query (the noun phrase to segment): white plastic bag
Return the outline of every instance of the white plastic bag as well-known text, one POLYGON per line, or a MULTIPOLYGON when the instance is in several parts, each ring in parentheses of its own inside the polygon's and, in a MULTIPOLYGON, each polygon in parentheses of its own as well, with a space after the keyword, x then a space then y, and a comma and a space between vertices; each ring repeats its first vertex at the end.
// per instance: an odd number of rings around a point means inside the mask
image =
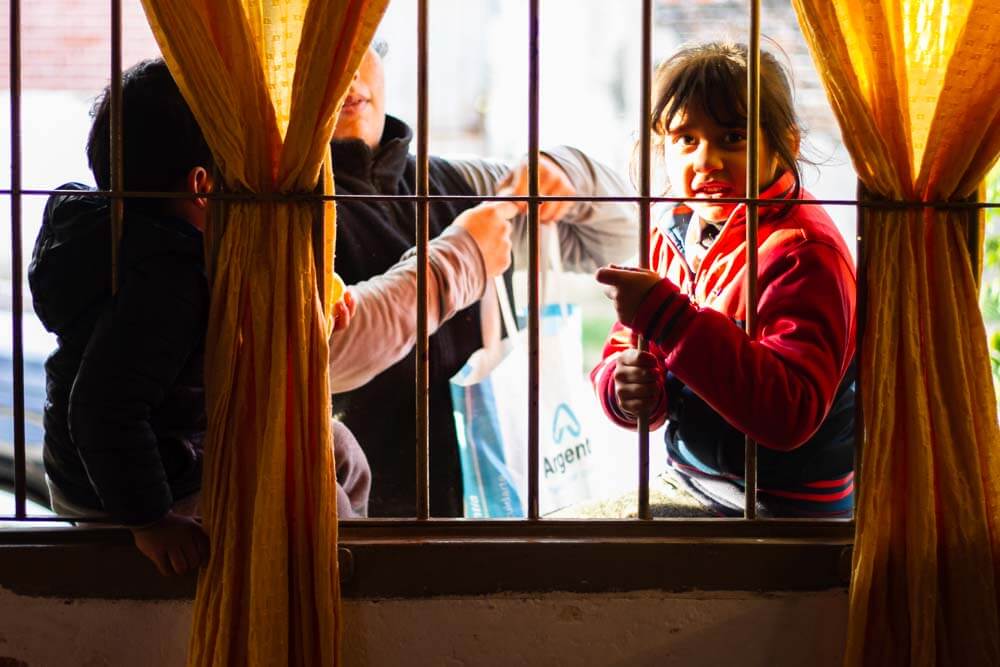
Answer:
MULTIPOLYGON (((528 347, 527 330, 517 330, 502 280, 494 283, 507 332, 517 332, 492 346, 478 350, 450 381, 463 474, 465 517, 474 518, 524 517, 527 509, 528 429, 528 347)), ((582 372, 581 316, 578 307, 562 300, 542 306, 540 324, 539 460, 539 510, 544 515, 567 506, 595 499, 603 488, 600 467, 608 459, 596 456, 594 449, 606 429, 593 420, 604 418, 595 412, 593 392, 582 372)), ((550 285, 562 272, 558 269, 548 275, 550 285)))

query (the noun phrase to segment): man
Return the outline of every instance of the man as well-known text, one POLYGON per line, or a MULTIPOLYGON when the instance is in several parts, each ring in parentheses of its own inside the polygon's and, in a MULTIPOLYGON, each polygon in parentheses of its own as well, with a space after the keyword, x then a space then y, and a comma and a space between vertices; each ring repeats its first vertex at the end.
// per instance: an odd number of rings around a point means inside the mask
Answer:
MULTIPOLYGON (((339 200, 336 270, 349 286, 359 306, 348 335, 336 334, 331 338, 331 376, 335 411, 356 435, 370 460, 373 476, 370 512, 372 516, 414 516, 415 507, 415 320, 417 305, 414 262, 399 259, 414 247, 416 204, 401 201, 339 200)), ((446 517, 463 515, 461 470, 448 381, 489 336, 499 331, 496 300, 485 286, 509 267, 512 246, 515 266, 524 268, 526 226, 522 205, 459 199, 433 202, 430 206, 429 322, 431 326, 429 400, 431 514, 446 517)), ((379 195, 415 195, 415 160, 408 150, 413 133, 402 121, 386 115, 382 51, 377 45, 368 51, 355 76, 334 133, 333 162, 338 194, 379 195)), ((540 222, 557 224, 564 266, 570 270, 591 271, 602 265, 635 255, 637 232, 632 204, 551 202, 540 206, 540 222)), ((448 160, 430 157, 429 182, 431 195, 488 196, 503 191, 527 195, 527 161, 511 170, 507 164, 482 160, 448 160)), ((619 178, 575 149, 561 146, 543 155, 539 165, 540 194, 551 196, 622 194, 629 189, 619 178)))

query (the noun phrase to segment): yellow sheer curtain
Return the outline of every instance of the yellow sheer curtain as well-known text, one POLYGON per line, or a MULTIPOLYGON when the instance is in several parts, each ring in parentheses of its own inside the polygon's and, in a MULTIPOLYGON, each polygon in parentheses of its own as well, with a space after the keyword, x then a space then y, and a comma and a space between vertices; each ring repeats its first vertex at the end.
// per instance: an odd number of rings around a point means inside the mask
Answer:
MULTIPOLYGON (((966 241, 969 216, 955 211, 915 208, 871 211, 866 231, 868 294, 861 376, 866 438, 860 478, 846 665, 1000 665, 1000 439, 984 328, 977 301, 977 280, 966 241)), ((792 0, 861 181, 880 198, 898 201, 958 200, 973 193, 1000 151, 1000 20, 996 0, 792 0)))
MULTIPOLYGON (((324 205, 321 276, 314 266, 313 225, 318 207, 308 202, 229 203, 209 234, 217 238, 205 369, 208 425, 201 509, 210 535, 211 557, 199 579, 189 654, 189 665, 334 665, 339 643, 336 497, 327 372, 327 335, 336 282, 331 271, 335 225, 333 204, 324 205)), ((389 0, 143 0, 145 11, 166 60, 214 152, 226 190, 265 193, 313 192, 322 176, 324 192, 332 192, 329 147, 337 109, 389 0)))

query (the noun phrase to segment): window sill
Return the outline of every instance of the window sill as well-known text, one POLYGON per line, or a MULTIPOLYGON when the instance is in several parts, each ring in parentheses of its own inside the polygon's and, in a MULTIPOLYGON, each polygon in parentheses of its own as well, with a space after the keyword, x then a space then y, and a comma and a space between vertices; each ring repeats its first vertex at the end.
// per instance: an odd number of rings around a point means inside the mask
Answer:
MULTIPOLYGON (((597 521, 494 522, 385 520, 341 523, 340 557, 344 597, 363 599, 482 595, 504 592, 615 592, 640 590, 687 591, 812 591, 846 587, 849 579, 853 522, 705 520, 639 522, 597 521)), ((134 548, 129 532, 119 529, 41 528, 0 532, 0 586, 18 594, 44 597, 120 599, 191 599, 195 593, 196 577, 163 578, 134 548)))

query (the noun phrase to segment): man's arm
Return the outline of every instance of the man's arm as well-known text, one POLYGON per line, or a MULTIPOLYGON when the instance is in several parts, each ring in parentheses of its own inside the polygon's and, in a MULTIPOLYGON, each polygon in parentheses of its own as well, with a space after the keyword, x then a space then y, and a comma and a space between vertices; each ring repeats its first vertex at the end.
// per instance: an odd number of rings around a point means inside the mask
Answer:
MULTIPOLYGON (((568 271, 589 272, 605 264, 621 262, 636 255, 638 250, 638 233, 637 210, 634 204, 626 202, 576 202, 557 224, 563 265, 568 271)), ((621 177, 575 148, 560 146, 544 152, 566 175, 579 196, 588 197, 632 195, 634 190, 621 177)), ((518 166, 499 161, 482 159, 449 160, 476 193, 482 196, 493 196, 509 173, 518 166)), ((514 220, 514 266, 523 267, 527 265, 526 250, 527 228, 526 217, 520 216, 514 220)))
MULTIPOLYGON (((414 249, 406 253, 399 262, 383 274, 349 287, 356 304, 356 311, 348 328, 334 333, 330 339, 330 381, 332 393, 340 393, 358 388, 405 357, 411 350, 416 341, 417 265, 414 249)), ((429 244, 428 326, 431 333, 456 313, 479 300, 485 290, 486 274, 482 256, 472 236, 463 228, 452 224, 429 244)))

